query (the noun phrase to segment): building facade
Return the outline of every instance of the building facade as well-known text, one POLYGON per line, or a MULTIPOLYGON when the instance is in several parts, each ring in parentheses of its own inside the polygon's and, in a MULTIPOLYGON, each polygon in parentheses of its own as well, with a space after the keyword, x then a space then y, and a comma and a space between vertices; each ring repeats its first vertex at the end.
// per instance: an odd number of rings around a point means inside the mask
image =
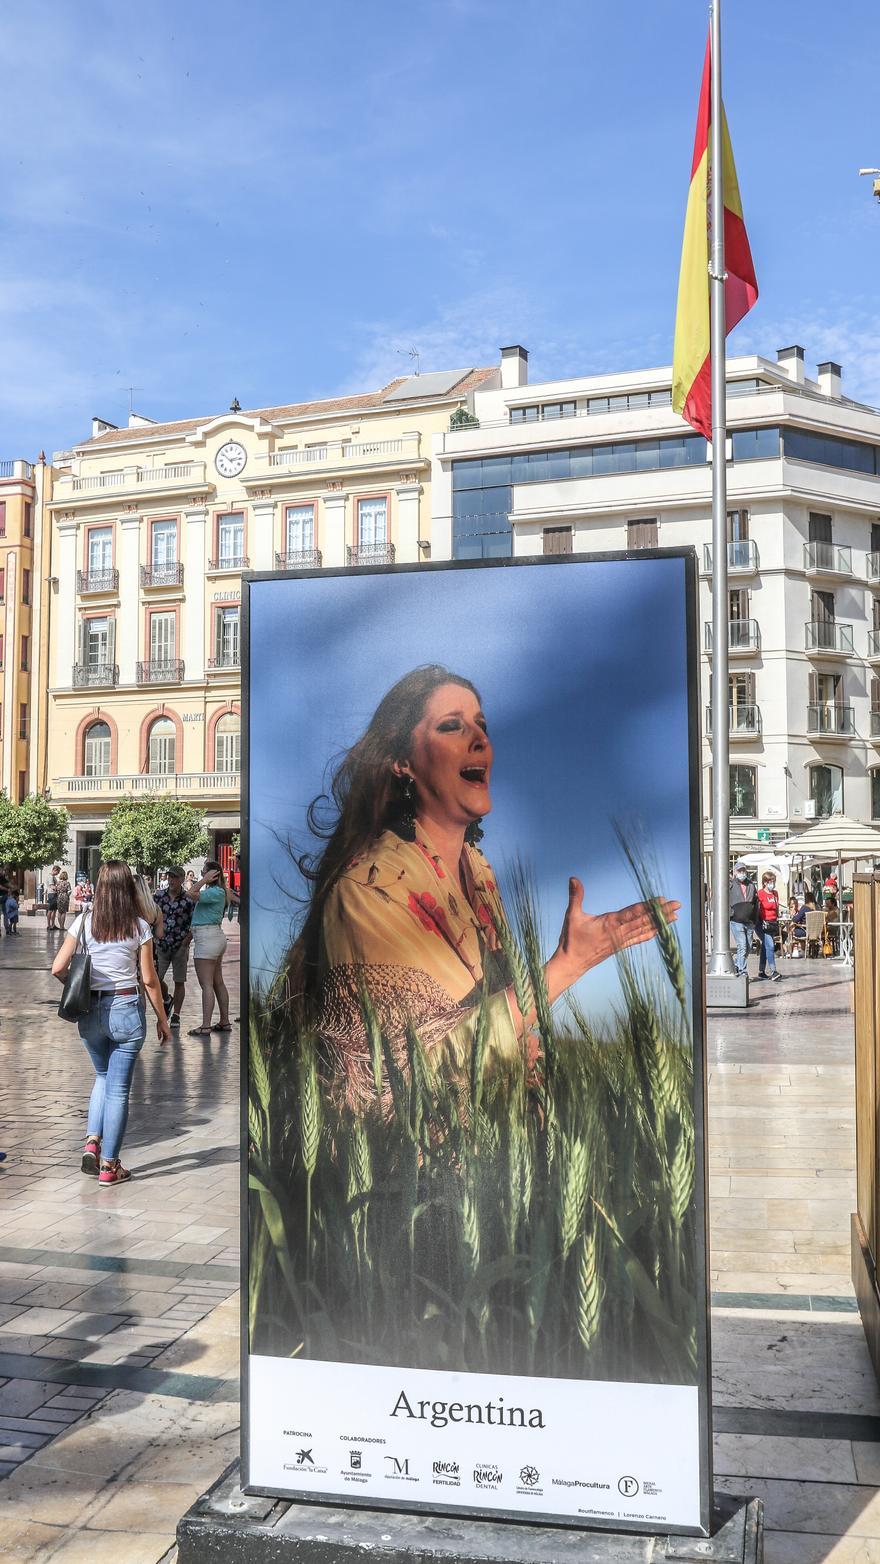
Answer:
MULTIPOLYGON (((780 838, 835 810, 880 824, 880 412, 843 396, 839 365, 822 363, 814 380, 805 377, 803 348, 782 349, 774 362, 759 356, 728 360, 729 731, 732 815, 780 838)), ((443 434, 435 443, 433 557, 465 558, 690 545, 697 549, 700 575, 700 650, 704 723, 704 815, 710 802, 711 544, 711 447, 671 412, 670 368, 528 385, 526 352, 510 349, 506 382, 477 392, 473 402, 477 425, 443 434)))
POLYGON ((12 801, 21 802, 29 790, 29 764, 32 714, 31 701, 31 680, 35 655, 32 614, 38 583, 34 568, 34 550, 38 500, 34 466, 22 459, 0 459, 0 787, 12 801))
POLYGON ((70 859, 76 869, 95 874, 103 828, 113 804, 126 795, 171 794, 205 809, 214 855, 229 864, 239 823, 240 743, 241 572, 420 561, 430 554, 432 440, 457 416, 466 418, 477 387, 501 379, 497 367, 399 378, 377 392, 331 400, 215 415, 158 425, 134 413, 124 430, 94 419, 92 437, 55 458, 44 506, 48 551, 45 654, 46 732, 35 784, 72 812, 70 859))

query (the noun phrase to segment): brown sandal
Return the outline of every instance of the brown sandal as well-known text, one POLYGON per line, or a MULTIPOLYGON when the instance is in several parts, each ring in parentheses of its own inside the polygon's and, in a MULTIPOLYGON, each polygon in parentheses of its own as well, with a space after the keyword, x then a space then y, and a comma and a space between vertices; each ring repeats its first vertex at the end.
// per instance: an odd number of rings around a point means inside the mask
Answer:
POLYGON ((100 1137, 88 1136, 85 1142, 81 1163, 81 1171, 86 1175, 97 1176, 99 1172, 100 1144, 100 1137))
POLYGON ((130 1170, 125 1169, 118 1158, 101 1165, 99 1176, 99 1183, 103 1185, 114 1184, 129 1180, 132 1176, 130 1170))

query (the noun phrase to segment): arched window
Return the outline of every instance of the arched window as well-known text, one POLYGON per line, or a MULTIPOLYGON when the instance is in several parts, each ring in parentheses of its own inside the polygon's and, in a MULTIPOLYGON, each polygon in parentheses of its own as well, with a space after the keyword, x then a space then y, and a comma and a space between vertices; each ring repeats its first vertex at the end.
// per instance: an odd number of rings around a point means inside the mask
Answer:
POLYGON ((108 724, 103 721, 97 721, 90 726, 85 734, 84 749, 84 774, 88 777, 101 777, 110 775, 111 765, 111 732, 108 724))
POLYGON ((730 816, 752 818, 757 817, 756 776, 756 768, 744 765, 730 765, 729 773, 730 816))
POLYGON ((216 772, 228 773, 240 771, 240 716, 235 713, 228 713, 219 718, 216 724, 214 739, 214 768, 216 772))
POLYGON ((153 775, 174 774, 176 767, 176 732, 174 722, 168 717, 163 716, 156 719, 150 727, 148 745, 148 772, 153 775))
POLYGON ((818 817, 827 817, 834 813, 843 812, 843 771, 839 766, 822 764, 810 767, 810 797, 815 805, 815 812, 818 817))

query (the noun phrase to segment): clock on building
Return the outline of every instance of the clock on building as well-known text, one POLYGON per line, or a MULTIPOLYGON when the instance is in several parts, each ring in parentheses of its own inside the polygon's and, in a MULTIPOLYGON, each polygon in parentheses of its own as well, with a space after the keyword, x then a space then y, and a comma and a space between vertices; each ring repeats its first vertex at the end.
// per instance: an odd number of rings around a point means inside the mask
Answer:
POLYGON ((218 450, 215 460, 217 470, 224 478, 232 478, 238 476, 246 466, 247 454, 245 449, 238 441, 228 441, 218 450))

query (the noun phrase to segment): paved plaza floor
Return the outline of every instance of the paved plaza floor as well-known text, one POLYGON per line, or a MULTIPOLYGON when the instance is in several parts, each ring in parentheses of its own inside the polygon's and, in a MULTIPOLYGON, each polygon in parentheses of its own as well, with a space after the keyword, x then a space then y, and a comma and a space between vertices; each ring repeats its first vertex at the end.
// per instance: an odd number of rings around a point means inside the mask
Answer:
MULTIPOLYGON (((163 1051, 147 1040, 136 1079, 124 1159, 136 1174, 129 1185, 102 1189, 77 1171, 92 1073, 75 1028, 57 1019, 58 986, 47 973, 53 938, 27 917, 19 939, 0 939, 0 1144, 9 1157, 0 1168, 0 1561, 62 1561, 66 1564, 171 1564, 176 1520, 238 1452, 238 1032, 206 1042, 185 1036, 198 1011, 194 980, 188 991, 183 1035, 163 1051)), ((783 963, 784 983, 755 983, 749 1012, 714 1017, 710 1024, 710 1127, 716 1487, 764 1498, 768 1564, 880 1564, 880 1399, 849 1280, 849 1217, 855 1201, 851 980, 832 962, 783 963)), ((237 984, 237 945, 231 942, 226 976, 237 984)))

